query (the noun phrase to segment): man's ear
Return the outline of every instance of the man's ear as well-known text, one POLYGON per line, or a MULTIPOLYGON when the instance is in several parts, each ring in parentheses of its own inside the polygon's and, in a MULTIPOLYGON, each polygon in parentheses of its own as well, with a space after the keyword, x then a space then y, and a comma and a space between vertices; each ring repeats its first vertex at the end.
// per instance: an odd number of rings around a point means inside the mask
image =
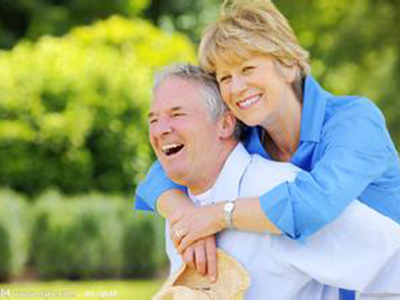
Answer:
POLYGON ((223 115, 218 122, 218 125, 219 135, 221 139, 226 139, 232 137, 235 131, 237 125, 237 121, 235 117, 232 112, 228 110, 223 115))

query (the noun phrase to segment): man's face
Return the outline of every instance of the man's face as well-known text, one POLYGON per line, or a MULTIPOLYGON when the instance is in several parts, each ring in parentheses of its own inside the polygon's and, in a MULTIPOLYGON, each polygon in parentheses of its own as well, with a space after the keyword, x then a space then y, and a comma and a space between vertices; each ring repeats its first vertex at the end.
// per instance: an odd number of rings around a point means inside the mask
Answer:
POLYGON ((210 162, 213 154, 218 152, 216 148, 220 142, 216 123, 211 119, 201 92, 202 86, 195 82, 175 77, 169 77, 156 89, 149 113, 150 142, 159 160, 169 177, 177 183, 189 186, 194 182, 200 180, 210 162))

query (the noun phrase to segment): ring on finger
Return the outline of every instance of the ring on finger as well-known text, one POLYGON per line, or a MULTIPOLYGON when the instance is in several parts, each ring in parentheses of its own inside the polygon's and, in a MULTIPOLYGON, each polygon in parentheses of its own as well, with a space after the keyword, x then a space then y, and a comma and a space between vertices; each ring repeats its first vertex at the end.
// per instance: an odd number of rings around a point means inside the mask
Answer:
POLYGON ((183 237, 183 233, 182 230, 176 230, 175 233, 175 235, 179 238, 183 237))

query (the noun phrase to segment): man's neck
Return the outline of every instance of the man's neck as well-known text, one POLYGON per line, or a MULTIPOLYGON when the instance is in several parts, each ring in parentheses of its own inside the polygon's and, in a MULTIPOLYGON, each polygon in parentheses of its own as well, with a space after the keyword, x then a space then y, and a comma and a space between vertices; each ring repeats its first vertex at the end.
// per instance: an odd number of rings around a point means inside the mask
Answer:
POLYGON ((214 158, 213 161, 208 162, 204 169, 198 173, 201 174, 201 178, 196 178, 195 182, 190 184, 186 184, 191 194, 196 195, 202 194, 211 189, 215 184, 221 172, 223 167, 229 156, 234 150, 238 143, 239 142, 235 141, 230 143, 220 151, 219 155, 214 158))

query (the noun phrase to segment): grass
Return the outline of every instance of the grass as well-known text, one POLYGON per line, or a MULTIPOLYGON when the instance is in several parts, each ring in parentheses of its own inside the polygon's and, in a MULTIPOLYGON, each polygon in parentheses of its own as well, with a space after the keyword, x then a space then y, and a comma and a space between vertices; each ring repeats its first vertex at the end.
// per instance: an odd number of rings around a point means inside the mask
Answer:
POLYGON ((0 299, 15 300, 27 299, 32 300, 74 300, 103 299, 126 300, 150 300, 151 298, 161 286, 163 282, 162 280, 146 281, 83 281, 81 282, 61 281, 25 283, 0 284, 0 299))

